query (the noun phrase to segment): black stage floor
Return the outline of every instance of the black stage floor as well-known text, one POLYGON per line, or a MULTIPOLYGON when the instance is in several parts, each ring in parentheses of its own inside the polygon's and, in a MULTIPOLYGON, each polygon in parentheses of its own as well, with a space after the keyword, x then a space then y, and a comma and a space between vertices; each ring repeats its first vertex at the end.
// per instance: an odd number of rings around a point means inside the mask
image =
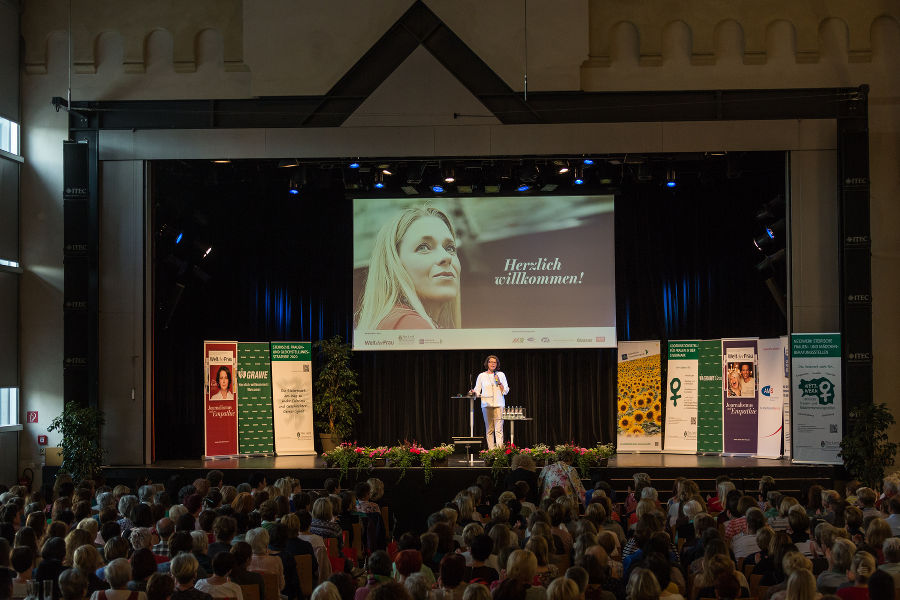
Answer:
MULTIPOLYGON (((586 487, 601 479, 607 481, 615 490, 624 492, 631 483, 634 472, 647 472, 651 477, 662 499, 670 497, 674 478, 681 476, 697 481, 703 494, 714 493, 716 476, 729 475, 739 490, 756 491, 760 476, 767 475, 774 477, 781 491, 797 495, 813 483, 839 488, 841 481, 846 478, 842 468, 829 465, 794 464, 788 459, 768 459, 750 457, 642 453, 638 454, 618 454, 610 459, 607 466, 590 470, 586 487)), ((144 465, 109 465, 102 469, 107 483, 133 485, 140 479, 147 478, 162 484, 174 476, 186 484, 214 469, 223 470, 226 483, 233 485, 246 481, 254 471, 263 471, 270 482, 288 475, 299 479, 304 489, 321 489, 326 478, 340 476, 339 470, 327 467, 319 456, 269 456, 205 460, 197 459, 164 460, 144 465)), ((428 515, 452 499, 458 491, 472 484, 479 475, 492 475, 491 469, 480 464, 469 466, 462 455, 452 456, 447 466, 434 468, 431 481, 426 483, 421 467, 411 467, 404 473, 399 469, 384 467, 359 471, 351 469, 341 481, 342 487, 351 488, 359 480, 376 477, 384 481, 386 490, 384 502, 391 507, 392 521, 398 532, 421 529, 428 515)), ((44 482, 52 481, 56 468, 45 467, 44 482)), ((502 485, 504 476, 501 472, 497 485, 502 485)))

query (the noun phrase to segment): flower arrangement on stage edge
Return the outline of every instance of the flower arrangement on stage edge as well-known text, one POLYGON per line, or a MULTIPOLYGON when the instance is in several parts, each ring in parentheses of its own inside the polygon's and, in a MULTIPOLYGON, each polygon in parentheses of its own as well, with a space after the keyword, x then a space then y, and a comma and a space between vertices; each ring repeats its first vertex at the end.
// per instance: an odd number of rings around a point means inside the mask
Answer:
POLYGON ((615 454, 615 449, 612 443, 604 444, 598 443, 595 447, 589 448, 581 447, 573 443, 557 445, 555 449, 557 454, 564 452, 567 450, 572 452, 575 457, 574 463, 582 477, 589 477, 589 468, 601 466, 604 460, 615 454))
POLYGON ((328 466, 340 468, 340 474, 339 479, 343 479, 347 474, 351 466, 357 463, 361 448, 357 447, 355 443, 344 442, 330 451, 323 453, 322 456, 328 466))
POLYGON ((557 459, 556 454, 547 444, 539 443, 529 448, 525 448, 520 451, 520 453, 529 455, 534 460, 536 464, 549 464, 555 462, 557 459))
POLYGON ((377 447, 362 447, 356 449, 357 455, 356 465, 357 475, 363 469, 371 469, 379 465, 383 466, 390 448, 386 446, 381 446, 377 447))
POLYGON ((421 454, 428 452, 415 442, 404 442, 404 444, 390 448, 386 455, 390 467, 402 469, 398 481, 404 477, 406 469, 413 465, 417 460, 421 460, 421 454))
POLYGON ((497 446, 493 448, 480 451, 479 455, 481 459, 485 461, 485 466, 491 466, 495 479, 499 477, 500 472, 504 469, 509 467, 513 456, 519 453, 519 449, 512 443, 507 443, 502 446, 497 446))
POLYGON ((455 448, 453 444, 444 444, 419 454, 419 459, 423 468, 424 480, 426 484, 430 482, 431 478, 431 471, 434 464, 445 460, 454 453, 455 448))

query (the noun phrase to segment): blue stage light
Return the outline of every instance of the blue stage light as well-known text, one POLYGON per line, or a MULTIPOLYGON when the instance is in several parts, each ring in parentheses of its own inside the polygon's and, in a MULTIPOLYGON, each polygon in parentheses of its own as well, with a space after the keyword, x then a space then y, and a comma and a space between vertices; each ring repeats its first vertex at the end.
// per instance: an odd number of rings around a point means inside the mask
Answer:
POLYGON ((572 182, 576 185, 581 185, 585 182, 584 181, 582 177, 576 177, 574 181, 572 182))
POLYGON ((299 195, 299 189, 295 188, 291 188, 288 192, 292 195, 299 195))
POLYGON ((440 184, 436 184, 431 187, 431 188, 433 192, 438 193, 442 193, 445 191, 443 186, 439 185, 440 184))
POLYGON ((773 229, 770 227, 766 227, 766 232, 769 238, 774 240, 775 239, 775 235, 773 229))
POLYGON ((583 164, 586 165, 593 165, 594 163, 593 159, 588 158, 584 158, 586 159, 583 159, 583 164))
POLYGON ((527 191, 531 189, 531 186, 527 184, 522 184, 517 187, 517 191, 519 192, 523 192, 527 191))
POLYGON ((175 243, 178 244, 182 241, 183 237, 183 232, 179 232, 176 238, 175 243))
POLYGON ((351 162, 348 166, 352 169, 357 169, 361 166, 360 165, 358 162, 354 161, 355 162, 351 162))
POLYGON ((374 187, 377 189, 382 189, 385 187, 384 183, 379 181, 374 184, 374 187))
POLYGON ((676 188, 677 184, 676 181, 672 180, 666 182, 666 187, 671 189, 676 188))

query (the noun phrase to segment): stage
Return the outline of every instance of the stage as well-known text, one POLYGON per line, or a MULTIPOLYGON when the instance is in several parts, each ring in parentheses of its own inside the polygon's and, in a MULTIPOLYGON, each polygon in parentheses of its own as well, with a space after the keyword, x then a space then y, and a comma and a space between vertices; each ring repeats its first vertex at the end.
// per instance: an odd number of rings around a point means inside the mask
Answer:
MULTIPOLYGON (((675 478, 681 476, 695 480, 704 495, 714 493, 716 476, 729 475, 739 491, 755 492, 760 477, 766 474, 775 478, 779 490, 795 496, 815 482, 832 488, 847 477, 841 466, 796 464, 787 459, 771 459, 712 455, 641 453, 615 455, 609 459, 607 466, 591 470, 584 486, 589 487, 599 479, 605 480, 618 492, 624 492, 633 484, 632 475, 636 472, 648 472, 663 501, 670 496, 675 478)), ((246 481, 254 471, 263 471, 270 483, 283 476, 297 477, 306 490, 321 490, 326 478, 340 478, 340 470, 327 467, 319 456, 264 456, 256 457, 202 460, 198 459, 167 460, 145 465, 110 465, 102 468, 106 483, 111 485, 122 483, 133 487, 138 480, 146 477, 157 483, 165 483, 174 476, 178 478, 178 485, 185 485, 215 469, 223 471, 225 484, 235 485, 246 481)), ((439 509, 460 490, 472 484, 479 475, 492 475, 492 469, 479 464, 468 466, 463 455, 453 455, 447 465, 433 468, 431 481, 426 483, 422 467, 410 467, 404 474, 400 469, 384 467, 358 471, 352 468, 341 481, 341 487, 350 488, 358 481, 376 476, 385 483, 385 503, 390 507, 392 527, 398 531, 421 530, 428 514, 439 509)), ((44 482, 52 484, 57 467, 44 467, 44 482)), ((504 476, 501 472, 498 483, 502 486, 504 476)))

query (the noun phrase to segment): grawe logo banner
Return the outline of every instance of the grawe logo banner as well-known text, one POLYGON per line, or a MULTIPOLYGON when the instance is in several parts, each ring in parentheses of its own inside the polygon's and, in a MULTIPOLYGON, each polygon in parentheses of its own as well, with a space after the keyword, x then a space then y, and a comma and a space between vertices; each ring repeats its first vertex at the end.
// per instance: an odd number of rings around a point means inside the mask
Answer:
POLYGON ((699 343, 698 375, 698 453, 722 453, 722 353, 720 340, 704 340, 699 343))
POLYGON ((271 342, 272 380, 274 419, 275 450, 277 455, 314 455, 312 387, 311 358, 311 342, 271 342))
POLYGON ((237 413, 238 383, 236 371, 237 341, 204 341, 204 348, 204 453, 204 457, 230 456, 238 453, 238 420, 237 413))
POLYGON ((841 338, 839 333, 822 333, 818 334, 791 334, 792 414, 791 418, 793 451, 792 458, 793 462, 811 462, 841 465, 842 461, 838 456, 842 432, 841 338))
POLYGON ((238 420, 239 450, 241 454, 271 454, 274 450, 272 393, 271 382, 270 350, 268 342, 238 342, 238 377, 239 385, 238 420))
POLYGON ((723 452, 727 454, 742 454, 751 455, 757 452, 759 402, 758 401, 758 381, 757 358, 758 339, 722 339, 722 368, 723 386, 722 395, 723 452))
POLYGON ((783 398, 785 391, 785 348, 787 341, 784 337, 769 339, 759 339, 758 376, 759 380, 758 393, 759 410, 757 456, 768 458, 777 458, 781 456, 783 424, 783 398))
POLYGON ((699 372, 700 341, 668 341, 667 383, 663 391, 663 397, 665 401, 665 430, 663 451, 675 453, 696 453, 698 448, 697 439, 698 430, 699 372))
POLYGON ((618 357, 617 380, 618 387, 617 408, 617 451, 622 452, 648 451, 659 452, 661 448, 661 403, 660 392, 661 374, 659 341, 643 341, 639 342, 619 342, 618 347, 618 357))

